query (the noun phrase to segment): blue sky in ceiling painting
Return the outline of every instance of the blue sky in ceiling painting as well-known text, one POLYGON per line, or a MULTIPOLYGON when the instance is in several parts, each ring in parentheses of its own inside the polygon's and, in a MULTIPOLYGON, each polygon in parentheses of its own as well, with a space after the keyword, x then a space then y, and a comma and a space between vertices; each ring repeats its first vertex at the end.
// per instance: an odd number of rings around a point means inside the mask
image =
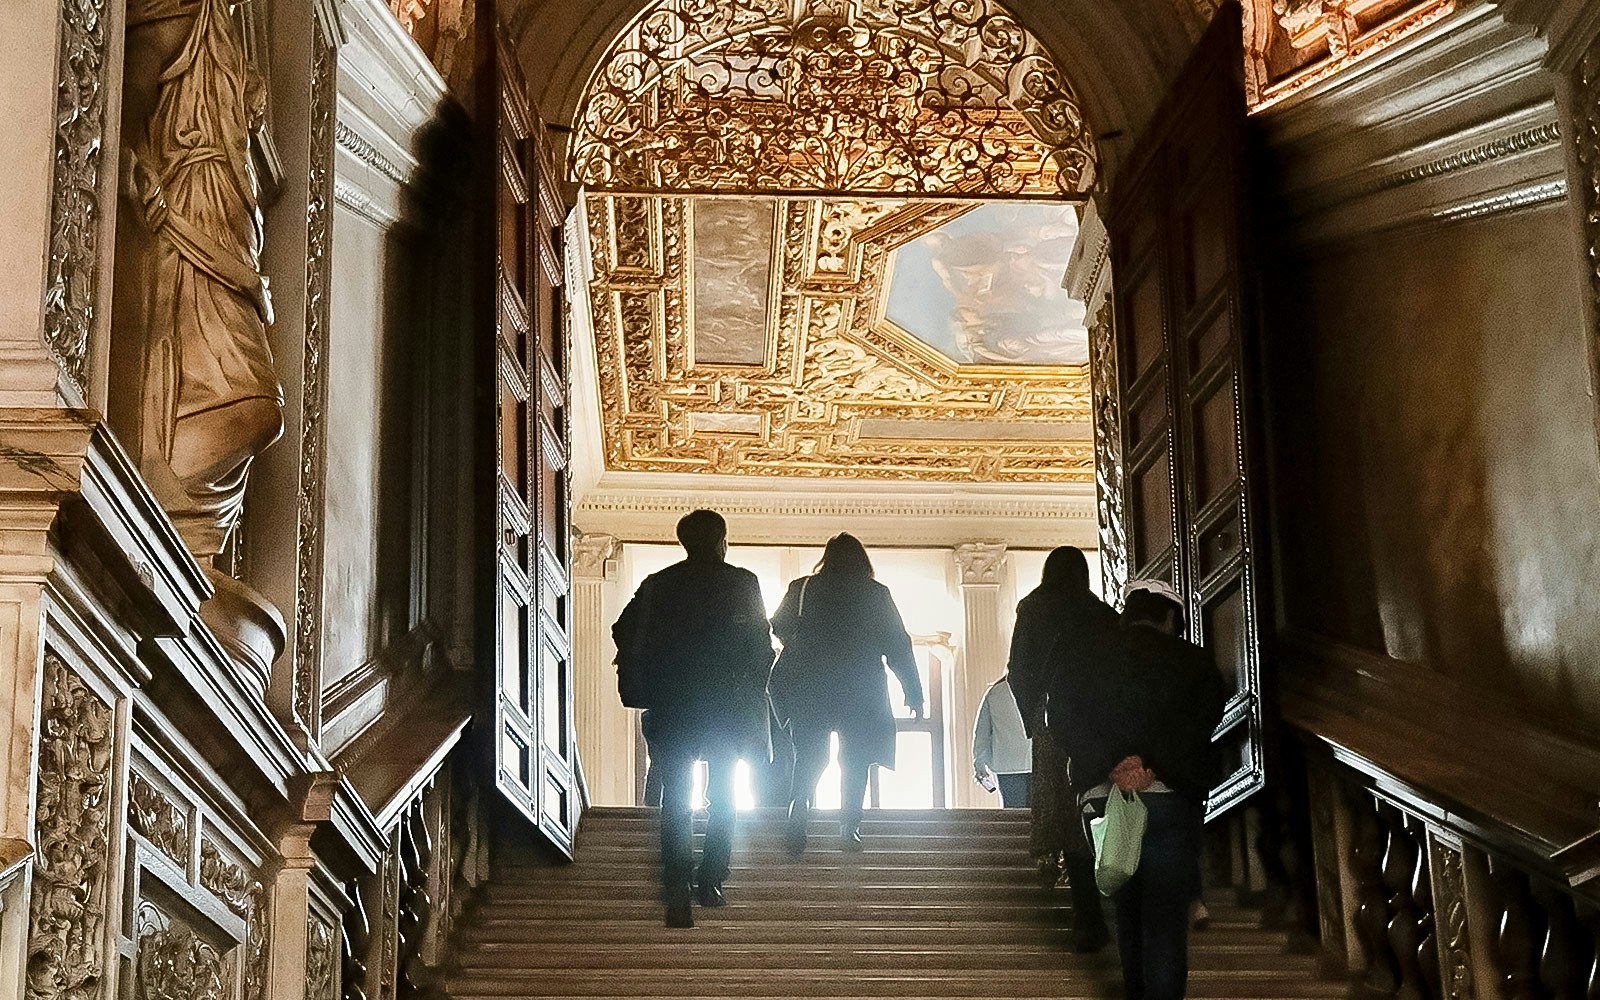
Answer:
POLYGON ((959 364, 1086 364, 1088 354, 1083 305, 1067 295, 1061 284, 1077 234, 1077 216, 1071 205, 993 203, 981 205, 898 249, 892 264, 886 317, 959 364))

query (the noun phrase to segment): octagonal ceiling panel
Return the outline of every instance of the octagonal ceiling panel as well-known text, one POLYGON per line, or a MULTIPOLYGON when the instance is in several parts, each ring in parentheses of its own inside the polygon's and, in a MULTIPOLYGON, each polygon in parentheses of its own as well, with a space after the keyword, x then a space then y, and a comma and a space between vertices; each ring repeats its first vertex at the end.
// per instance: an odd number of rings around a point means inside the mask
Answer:
POLYGON ((1068 205, 1005 203, 989 203, 975 208, 896 248, 890 264, 884 318, 957 364, 1083 366, 1089 361, 1083 304, 1068 296, 1061 284, 1078 232, 1077 212, 1068 205))

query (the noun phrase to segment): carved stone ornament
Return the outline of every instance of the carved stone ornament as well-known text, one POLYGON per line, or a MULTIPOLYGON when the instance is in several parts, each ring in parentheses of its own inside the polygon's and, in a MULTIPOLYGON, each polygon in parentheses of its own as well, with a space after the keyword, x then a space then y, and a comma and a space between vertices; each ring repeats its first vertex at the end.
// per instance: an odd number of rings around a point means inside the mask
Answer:
POLYGON ((964 587, 978 585, 999 586, 1005 562, 1006 545, 995 543, 968 543, 956 546, 955 557, 959 573, 960 584, 964 587))
POLYGON ((600 580, 604 578, 606 562, 616 556, 620 548, 617 538, 608 534, 575 532, 572 541, 572 576, 576 579, 600 580))
POLYGON ((137 953, 135 964, 135 996, 141 1000, 168 1000, 229 1000, 229 972, 224 954, 212 943, 199 936, 187 923, 170 915, 150 901, 142 901, 136 911, 135 926, 137 953))
POLYGON ((183 867, 188 865, 190 851, 188 818, 178 806, 141 774, 133 772, 130 779, 128 813, 130 826, 149 841, 178 866, 183 867))
POLYGON ((246 920, 247 932, 243 962, 244 1000, 264 1000, 267 986, 267 958, 266 894, 264 886, 246 869, 226 859, 209 839, 201 839, 200 876, 201 885, 220 899, 237 915, 246 920))
POLYGON ((313 916, 308 929, 307 950, 307 975, 306 1000, 337 1000, 337 969, 338 955, 333 927, 321 919, 313 916))
POLYGON ((61 16, 50 234, 45 293, 45 336, 55 359, 80 393, 86 390, 88 345, 97 320, 101 175, 105 145, 107 37, 105 0, 65 0, 60 6, 61 16))
POLYGON ((1471 944, 1468 931, 1468 908, 1462 852, 1454 846, 1429 837, 1431 883, 1441 971, 1441 989, 1444 1000, 1471 1000, 1476 995, 1473 984, 1471 944))
POLYGON ((30 908, 27 971, 28 1000, 99 1000, 105 985, 102 957, 107 930, 107 886, 112 824, 111 774, 115 742, 113 710, 87 687, 53 651, 46 650, 40 725, 35 829, 37 850, 30 908))
POLYGON ((1100 553, 1104 593, 1113 604, 1119 606, 1129 577, 1123 471, 1121 412, 1119 396, 1115 336, 1109 295, 1090 323, 1090 379, 1093 387, 1094 415, 1095 478, 1097 493, 1100 553))
POLYGON ((592 196, 586 206, 595 263, 590 287, 606 465, 613 470, 969 482, 1092 482, 1089 373, 1081 366, 961 365, 921 344, 882 316, 890 257, 894 249, 968 210, 950 201, 782 201, 777 223, 764 364, 736 366, 697 362, 689 332, 694 329, 687 199, 592 196), (940 431, 920 436, 902 430, 920 422, 940 431))
POLYGON ((591 78, 579 116, 572 158, 575 180, 594 191, 695 193, 922 194, 1063 198, 1079 196, 1092 185, 1095 172, 1094 142, 1070 83, 1039 42, 994 0, 656 0, 620 35, 591 78))
POLYGON ((313 41, 311 85, 310 169, 308 189, 307 286, 300 455, 300 482, 297 504, 297 575, 295 629, 295 711, 314 734, 318 731, 320 623, 322 603, 325 445, 324 408, 326 392, 324 363, 329 349, 330 283, 337 88, 337 53, 318 35, 313 41))
POLYGON ((1580 195, 1582 201, 1591 319, 1590 323, 1592 376, 1600 385, 1600 37, 1582 54, 1572 78, 1574 128, 1572 132, 1582 179, 1580 195))

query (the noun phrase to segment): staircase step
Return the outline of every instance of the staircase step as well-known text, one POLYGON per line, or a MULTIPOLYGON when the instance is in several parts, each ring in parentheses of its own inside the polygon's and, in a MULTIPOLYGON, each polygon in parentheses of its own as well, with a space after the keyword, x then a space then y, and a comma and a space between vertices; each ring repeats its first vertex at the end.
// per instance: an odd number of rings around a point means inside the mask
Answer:
MULTIPOLYGON (((734 865, 727 884, 729 906, 697 912, 694 930, 664 928, 657 881, 657 811, 644 809, 592 809, 582 822, 575 863, 499 862, 463 928, 447 993, 455 1000, 593 1000, 604 997, 644 1000, 813 1000, 883 1000, 888 997, 984 1000, 1114 1000, 1122 995, 1115 945, 1091 956, 1072 952, 1070 892, 1040 888, 1029 851, 1030 819, 1023 810, 870 811, 863 825, 865 853, 841 852, 835 814, 815 813, 805 857, 790 860, 784 849, 785 817, 776 809, 741 815, 734 839, 734 865)), ((1346 983, 1320 978, 1315 957, 1292 949, 1288 933, 1262 926, 1262 913, 1229 889, 1207 892, 1212 923, 1190 937, 1190 1000, 1318 1000, 1348 996, 1346 983)))

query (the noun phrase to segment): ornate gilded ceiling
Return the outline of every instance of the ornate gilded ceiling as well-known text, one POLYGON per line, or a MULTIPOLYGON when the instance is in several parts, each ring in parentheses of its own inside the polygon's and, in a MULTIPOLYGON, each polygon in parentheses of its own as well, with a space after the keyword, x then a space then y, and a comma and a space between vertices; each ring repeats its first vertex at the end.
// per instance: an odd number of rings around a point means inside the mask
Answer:
POLYGON ((572 148, 573 178, 590 190, 633 193, 897 194, 984 197, 1081 198, 1094 182, 1094 143, 1070 84, 1041 45, 995 0, 657 0, 615 41, 589 82, 572 148))
POLYGON ((1040 246, 1040 240, 1069 240, 1076 227, 1070 206, 1034 206, 1031 218, 1012 207, 925 200, 704 199, 593 196, 586 203, 593 262, 590 286, 606 464, 611 470, 986 482, 1092 482, 1088 373, 1081 364, 1041 363, 1083 359, 1081 310, 1047 280, 1062 247, 1040 246), (897 251, 953 228, 955 233, 925 267, 939 273, 951 306, 925 310, 920 335, 886 318, 897 251), (949 224, 993 209, 996 216, 964 231, 949 224))

